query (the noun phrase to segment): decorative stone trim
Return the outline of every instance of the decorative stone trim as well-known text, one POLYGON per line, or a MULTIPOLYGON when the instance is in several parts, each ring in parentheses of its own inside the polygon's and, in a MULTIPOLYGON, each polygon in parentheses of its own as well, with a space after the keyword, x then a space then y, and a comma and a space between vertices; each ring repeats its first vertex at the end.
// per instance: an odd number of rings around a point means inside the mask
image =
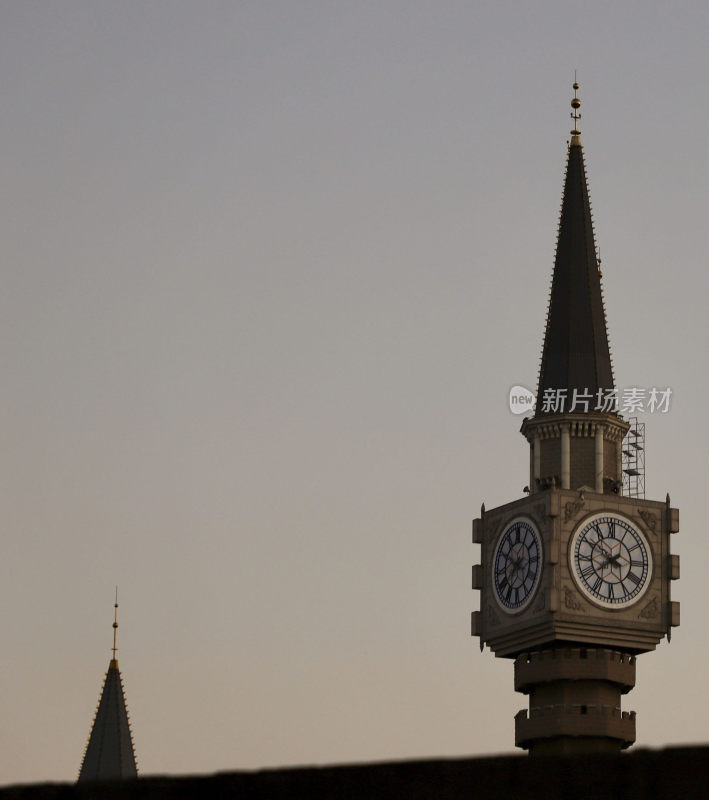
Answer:
POLYGON ((639 509, 638 513, 641 518, 645 523, 648 529, 654 534, 656 533, 657 525, 657 517, 653 513, 649 511, 644 509, 639 509))
POLYGON ((565 504, 564 513, 564 522, 568 522, 576 516, 581 509, 585 504, 585 500, 580 499, 576 501, 570 501, 565 504))
POLYGON ((638 618, 648 619, 655 618, 659 615, 660 609, 659 603, 657 597, 654 597, 650 602, 645 605, 643 609, 638 613, 638 618))
POLYGON ((568 587, 564 587, 564 606, 568 609, 574 611, 581 611, 586 612, 586 610, 576 594, 568 587))
POLYGON ((603 431, 604 439, 615 442, 623 439, 629 428, 629 423, 616 415, 604 414, 582 413, 578 414, 569 414, 542 416, 524 419, 520 430, 531 445, 535 436, 545 439, 561 438, 561 425, 568 425, 571 436, 575 438, 594 437, 599 426, 603 431))

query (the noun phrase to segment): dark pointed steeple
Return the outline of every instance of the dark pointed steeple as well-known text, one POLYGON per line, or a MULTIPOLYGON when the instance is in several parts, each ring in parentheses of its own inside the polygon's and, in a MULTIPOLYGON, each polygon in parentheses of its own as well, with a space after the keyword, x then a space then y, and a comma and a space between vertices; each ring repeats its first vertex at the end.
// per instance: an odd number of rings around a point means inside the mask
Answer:
POLYGON ((116 656, 117 616, 118 604, 116 591, 116 601, 114 605, 113 640, 113 655, 110 661, 79 776, 78 782, 132 778, 137 777, 137 770, 128 715, 126 706, 121 677, 116 656))
POLYGON ((601 277, 596 249, 582 147, 580 139, 578 85, 575 81, 571 105, 574 124, 568 149, 566 173, 554 268, 540 370, 535 416, 523 420, 521 431, 530 445, 530 489, 532 493, 551 487, 591 490, 596 493, 619 493, 622 485, 622 442, 629 425, 618 415, 601 286, 601 277))
POLYGON ((599 389, 609 390, 614 388, 614 384, 600 280, 599 262, 597 256, 583 154, 578 126, 580 101, 576 95, 578 84, 574 83, 574 97, 571 102, 574 127, 569 148, 555 262, 539 378, 536 415, 543 413, 543 400, 546 390, 566 390, 569 402, 574 390, 589 392, 595 400, 599 389))

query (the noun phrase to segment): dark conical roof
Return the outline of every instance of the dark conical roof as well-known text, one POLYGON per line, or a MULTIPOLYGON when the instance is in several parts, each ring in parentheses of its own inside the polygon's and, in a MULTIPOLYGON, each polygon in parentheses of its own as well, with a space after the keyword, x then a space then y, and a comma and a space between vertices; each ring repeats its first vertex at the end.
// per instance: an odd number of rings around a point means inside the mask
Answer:
POLYGON ((118 662, 114 658, 110 662, 79 776, 78 781, 105 780, 137 777, 137 771, 128 716, 118 662))
POLYGON ((599 389, 610 390, 614 388, 614 384, 603 303, 583 154, 577 130, 569 148, 555 263, 539 378, 536 415, 542 413, 542 403, 545 390, 567 390, 570 400, 574 389, 590 392, 594 397, 599 389))

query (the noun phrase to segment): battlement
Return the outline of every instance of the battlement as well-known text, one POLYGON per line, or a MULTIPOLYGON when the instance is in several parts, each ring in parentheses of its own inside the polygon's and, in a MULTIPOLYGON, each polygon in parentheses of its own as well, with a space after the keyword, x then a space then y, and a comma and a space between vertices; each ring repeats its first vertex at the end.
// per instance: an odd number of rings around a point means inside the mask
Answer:
MULTIPOLYGON (((532 718, 535 718, 546 715, 572 714, 587 715, 601 715, 623 719, 635 719, 636 711, 622 711, 620 707, 604 704, 580 704, 576 703, 570 704, 558 703, 560 704, 553 704, 534 706, 530 709, 532 718)), ((527 716, 528 714, 527 710, 522 710, 516 715, 516 719, 521 714, 527 716)))
POLYGON ((565 738, 616 740, 620 749, 625 749, 634 743, 636 735, 636 712, 622 712, 619 707, 570 704, 556 704, 532 709, 531 715, 525 710, 519 711, 515 717, 515 744, 519 747, 528 748, 546 740, 565 738))
POLYGON ((535 651, 519 655, 515 660, 515 690, 527 694, 537 685, 562 681, 604 681, 619 686, 623 694, 634 687, 636 679, 636 659, 633 655, 605 648, 586 648, 572 647, 535 651))
POLYGON ((564 647, 533 651, 526 653, 520 654, 516 660, 524 660, 528 662, 546 662, 552 660, 577 658, 575 659, 602 660, 635 663, 635 655, 605 648, 564 647))

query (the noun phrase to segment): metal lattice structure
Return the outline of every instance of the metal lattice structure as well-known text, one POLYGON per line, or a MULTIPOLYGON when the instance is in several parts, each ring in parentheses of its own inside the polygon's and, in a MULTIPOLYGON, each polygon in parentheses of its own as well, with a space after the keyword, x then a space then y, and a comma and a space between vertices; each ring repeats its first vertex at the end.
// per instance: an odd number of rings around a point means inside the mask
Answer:
POLYGON ((633 417, 628 420, 631 426, 627 433, 622 446, 623 492, 625 496, 637 498, 645 498, 645 423, 639 422, 637 417, 633 417))

